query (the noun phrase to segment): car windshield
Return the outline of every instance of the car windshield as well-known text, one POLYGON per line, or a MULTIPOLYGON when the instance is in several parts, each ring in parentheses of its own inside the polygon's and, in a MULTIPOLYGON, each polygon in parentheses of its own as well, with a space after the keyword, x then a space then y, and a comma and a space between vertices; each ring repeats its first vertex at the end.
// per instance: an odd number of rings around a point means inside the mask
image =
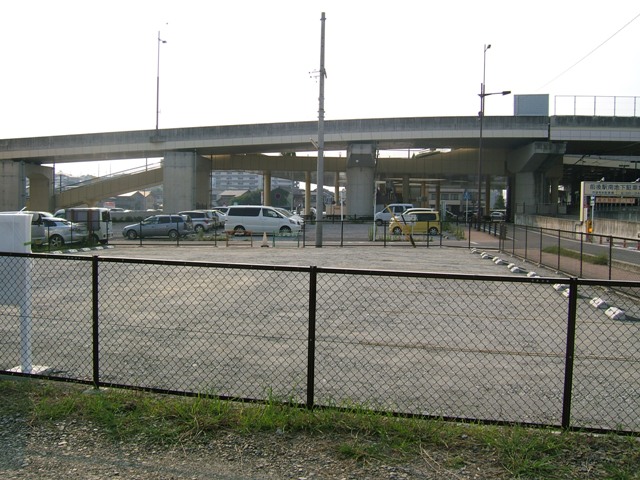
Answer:
POLYGON ((288 217, 292 217, 293 215, 293 214, 285 209, 280 208, 276 208, 277 211, 282 214, 288 217))

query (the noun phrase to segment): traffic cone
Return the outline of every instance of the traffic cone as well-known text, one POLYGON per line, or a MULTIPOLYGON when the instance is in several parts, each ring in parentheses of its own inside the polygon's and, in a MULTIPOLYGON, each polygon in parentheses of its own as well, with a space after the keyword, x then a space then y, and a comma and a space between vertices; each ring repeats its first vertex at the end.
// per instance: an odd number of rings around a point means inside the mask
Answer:
POLYGON ((269 247, 267 236, 266 232, 263 233, 263 238, 262 242, 261 247, 269 247))

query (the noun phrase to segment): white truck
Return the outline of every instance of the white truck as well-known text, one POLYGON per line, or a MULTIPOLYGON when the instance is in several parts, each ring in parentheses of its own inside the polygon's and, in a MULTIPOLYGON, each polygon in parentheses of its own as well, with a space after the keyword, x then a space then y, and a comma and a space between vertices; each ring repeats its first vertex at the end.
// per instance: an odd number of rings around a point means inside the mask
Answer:
POLYGON ((99 243, 103 244, 107 244, 109 240, 114 236, 113 227, 109 208, 91 207, 87 208, 70 208, 57 210, 54 214, 55 217, 64 218, 72 222, 86 225, 89 232, 89 241, 95 244, 99 243))

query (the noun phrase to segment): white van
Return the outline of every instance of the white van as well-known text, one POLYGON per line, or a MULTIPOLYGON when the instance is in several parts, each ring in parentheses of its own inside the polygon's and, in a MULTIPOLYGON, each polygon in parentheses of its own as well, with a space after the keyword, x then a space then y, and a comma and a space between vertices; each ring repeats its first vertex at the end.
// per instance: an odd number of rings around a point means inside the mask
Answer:
POLYGON ((72 222, 86 225, 89 232, 89 242, 96 243, 107 244, 109 240, 114 236, 113 227, 109 208, 96 208, 70 208, 57 210, 54 214, 55 217, 64 218, 72 222))
POLYGON ((225 231, 250 231, 254 233, 265 233, 269 234, 299 232, 302 226, 295 220, 282 214, 272 207, 257 205, 238 205, 234 206, 230 206, 226 214, 225 231))
POLYGON ((408 209, 415 207, 410 203, 395 203, 386 205, 381 211, 376 213, 374 218, 376 225, 380 226, 384 223, 389 223, 393 217, 401 214, 408 209))

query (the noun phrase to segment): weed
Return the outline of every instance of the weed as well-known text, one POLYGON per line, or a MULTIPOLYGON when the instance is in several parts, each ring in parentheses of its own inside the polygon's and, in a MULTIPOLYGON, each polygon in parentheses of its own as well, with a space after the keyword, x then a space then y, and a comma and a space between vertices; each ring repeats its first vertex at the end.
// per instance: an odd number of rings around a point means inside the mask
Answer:
POLYGON ((0 381, 0 416, 19 415, 29 419, 31 423, 55 423, 62 420, 90 423, 116 442, 134 441, 154 445, 174 446, 188 441, 197 442, 213 438, 222 429, 248 435, 261 432, 275 432, 306 435, 326 435, 333 443, 332 448, 340 457, 358 462, 381 461, 386 463, 441 459, 449 469, 464 469, 468 465, 481 465, 496 478, 577 478, 583 476, 585 467, 592 473, 589 478, 634 479, 640 470, 640 444, 637 438, 612 435, 598 436, 541 429, 531 429, 520 426, 505 427, 464 424, 416 418, 405 418, 375 413, 372 406, 345 402, 340 409, 334 408, 308 410, 291 405, 293 394, 282 400, 271 394, 268 402, 252 404, 226 401, 208 396, 194 397, 177 397, 122 390, 91 390, 89 395, 81 386, 32 380, 0 381))

